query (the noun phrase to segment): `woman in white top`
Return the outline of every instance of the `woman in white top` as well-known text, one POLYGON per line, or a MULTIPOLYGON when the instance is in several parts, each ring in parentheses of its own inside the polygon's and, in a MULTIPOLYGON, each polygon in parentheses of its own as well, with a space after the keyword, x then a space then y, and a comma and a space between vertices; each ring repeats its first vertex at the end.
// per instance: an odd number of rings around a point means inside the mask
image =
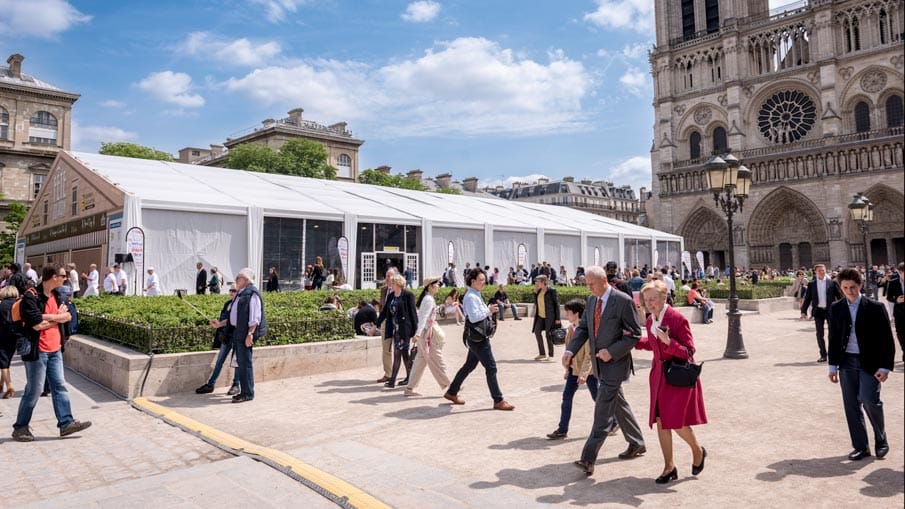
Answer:
POLYGON ((69 263, 68 266, 69 281, 73 296, 78 296, 78 292, 80 291, 79 275, 76 269, 76 263, 69 263))
POLYGON ((437 277, 427 277, 423 282, 423 289, 417 301, 419 319, 415 334, 412 340, 418 349, 409 378, 409 383, 405 391, 405 396, 420 396, 415 391, 426 366, 442 389, 448 387, 450 383, 442 352, 444 337, 441 329, 436 325, 437 307, 434 297, 438 291, 441 278, 437 277))
POLYGON ((145 289, 145 293, 148 297, 160 295, 159 280, 153 267, 149 267, 147 271, 148 275, 146 279, 145 289))

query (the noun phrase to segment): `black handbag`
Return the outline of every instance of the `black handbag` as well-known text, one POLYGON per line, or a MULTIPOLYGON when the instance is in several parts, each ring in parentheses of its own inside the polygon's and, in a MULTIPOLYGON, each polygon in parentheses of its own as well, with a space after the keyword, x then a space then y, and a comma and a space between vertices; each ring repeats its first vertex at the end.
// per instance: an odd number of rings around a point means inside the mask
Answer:
POLYGON ((550 335, 553 345, 564 345, 567 335, 567 329, 560 327, 551 330, 550 335))
POLYGON ((488 340, 496 333, 496 324, 490 317, 486 317, 482 320, 478 322, 472 322, 466 317, 463 333, 463 340, 468 342, 477 343, 488 340))
POLYGON ((675 359, 664 361, 663 366, 665 376, 667 384, 678 387, 684 387, 688 388, 695 387, 701 372, 703 363, 697 365, 693 362, 690 350, 686 347, 688 357, 688 361, 682 361, 675 359))

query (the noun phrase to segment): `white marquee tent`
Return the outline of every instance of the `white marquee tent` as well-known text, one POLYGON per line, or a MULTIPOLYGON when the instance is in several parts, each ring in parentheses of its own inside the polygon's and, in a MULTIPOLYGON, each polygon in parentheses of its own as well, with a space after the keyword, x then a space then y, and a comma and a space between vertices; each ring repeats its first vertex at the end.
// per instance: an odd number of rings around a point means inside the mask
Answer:
MULTIPOLYGON (((380 276, 370 251, 400 251, 419 274, 439 275, 451 260, 461 269, 469 261, 500 268, 503 273, 518 263, 520 245, 527 264, 548 260, 555 268, 563 264, 571 275, 577 267, 614 260, 622 266, 653 264, 656 250, 659 264, 678 264, 683 244, 682 237, 564 207, 504 200, 497 198, 432 193, 351 183, 94 154, 62 152, 58 158, 36 203, 57 198, 50 189, 57 178, 64 190, 77 187, 80 176, 94 175, 80 180, 102 182, 109 188, 90 192, 122 194, 122 232, 139 225, 145 232, 144 264, 156 267, 164 293, 193 286, 196 262, 219 267, 229 281, 240 268, 250 266, 260 274, 276 246, 303 258, 292 263, 301 267, 312 263, 311 248, 289 246, 288 237, 266 233, 269 218, 331 223, 336 233, 330 238, 301 234, 301 242, 334 243, 338 234, 349 238, 349 262, 345 272, 348 280, 357 286, 369 286, 380 276), (395 225, 409 232, 404 246, 381 246, 380 225, 395 225), (370 225, 377 225, 373 245, 357 246, 361 231, 370 225)), ((25 246, 27 258, 74 248, 65 238, 25 246)), ((108 254, 127 252, 119 236, 107 234, 108 254)), ((333 246, 313 246, 322 252, 337 249, 333 246)), ((45 216, 43 227, 53 227, 53 219, 45 216)), ((111 218, 120 210, 108 210, 111 218)))

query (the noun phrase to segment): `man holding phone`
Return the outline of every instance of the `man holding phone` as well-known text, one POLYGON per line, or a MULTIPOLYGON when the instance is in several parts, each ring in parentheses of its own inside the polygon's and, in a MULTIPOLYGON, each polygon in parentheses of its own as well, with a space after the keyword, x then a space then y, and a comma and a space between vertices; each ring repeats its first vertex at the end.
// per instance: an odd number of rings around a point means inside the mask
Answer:
POLYGON ((845 298, 831 305, 829 316, 829 381, 841 384, 845 415, 854 450, 848 455, 848 460, 855 461, 870 456, 869 442, 862 409, 866 413, 874 431, 875 453, 878 459, 888 455, 889 449, 884 423, 883 404, 880 398, 881 383, 885 382, 894 364, 895 348, 889 320, 885 305, 864 297, 860 293, 862 278, 858 269, 847 268, 839 272, 837 280, 845 298))

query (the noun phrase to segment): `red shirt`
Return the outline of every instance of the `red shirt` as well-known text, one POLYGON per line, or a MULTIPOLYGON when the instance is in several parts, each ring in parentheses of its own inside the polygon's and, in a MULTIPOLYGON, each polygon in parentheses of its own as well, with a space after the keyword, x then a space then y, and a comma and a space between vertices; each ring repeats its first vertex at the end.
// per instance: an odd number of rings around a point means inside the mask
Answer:
MULTIPOLYGON (((44 330, 40 331, 39 342, 38 346, 40 352, 50 353, 55 352, 61 349, 61 337, 59 325, 55 323, 50 327, 44 330)), ((43 314, 56 314, 60 312, 55 298, 52 297, 47 300, 43 314)))

